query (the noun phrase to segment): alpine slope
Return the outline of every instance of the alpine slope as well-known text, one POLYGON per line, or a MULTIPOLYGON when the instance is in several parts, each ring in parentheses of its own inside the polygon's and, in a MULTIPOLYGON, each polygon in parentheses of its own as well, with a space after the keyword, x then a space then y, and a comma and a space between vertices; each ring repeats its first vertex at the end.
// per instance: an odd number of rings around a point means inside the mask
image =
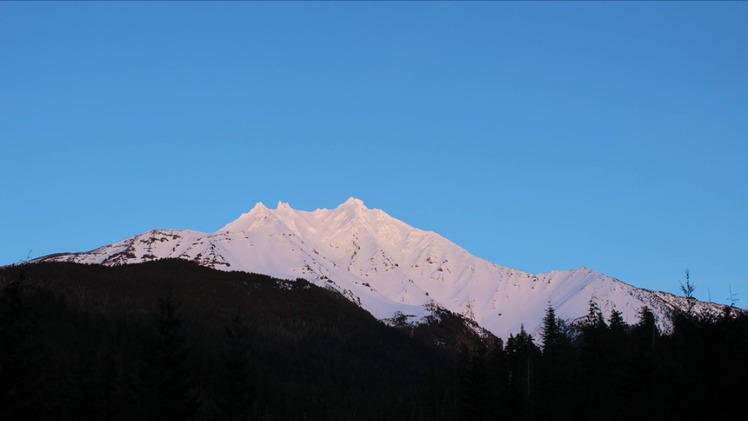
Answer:
MULTIPOLYGON (((550 304, 558 317, 572 321, 587 316, 591 302, 595 302, 607 317, 613 309, 620 311, 625 321, 634 324, 643 305, 649 307, 662 330, 669 331, 671 311, 689 308, 686 298, 667 293, 642 289, 584 267, 533 274, 498 265, 474 256, 435 232, 420 230, 390 216, 382 210, 367 208, 360 199, 350 198, 334 209, 296 210, 281 201, 274 210, 259 203, 247 213, 213 233, 184 230, 153 230, 87 252, 58 254, 38 258, 31 262, 60 261, 108 265, 131 264, 166 258, 187 259, 218 270, 259 273, 282 279, 294 280, 300 278, 337 291, 384 322, 407 319, 411 323, 423 322, 439 308, 458 313, 499 337, 505 338, 524 329, 537 337, 545 312, 550 304)), ((712 303, 695 302, 692 311, 720 313, 724 306, 712 303)))

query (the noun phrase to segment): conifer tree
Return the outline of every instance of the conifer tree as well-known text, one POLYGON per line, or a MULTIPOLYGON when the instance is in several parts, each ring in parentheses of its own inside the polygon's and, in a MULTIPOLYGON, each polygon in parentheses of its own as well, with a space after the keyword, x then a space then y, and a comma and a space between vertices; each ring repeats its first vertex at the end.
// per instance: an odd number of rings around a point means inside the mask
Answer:
POLYGON ((656 341, 659 335, 659 330, 657 327, 655 317, 651 310, 647 306, 643 306, 640 310, 638 323, 635 325, 634 330, 635 335, 640 352, 645 352, 648 348, 651 354, 654 350, 656 341))
POLYGON ((508 369, 510 394, 508 413, 510 418, 518 418, 533 417, 535 404, 536 386, 535 372, 540 356, 540 351, 533 341, 532 335, 526 332, 522 324, 520 330, 516 336, 510 335, 507 341, 506 352, 508 369))
POLYGON ((256 391, 255 371, 248 358, 249 347, 246 328, 244 321, 241 317, 237 316, 225 330, 225 346, 224 365, 225 369, 224 378, 219 397, 218 404, 222 412, 221 418, 227 420, 245 420, 254 419, 256 415, 254 406, 256 401, 255 395, 256 391))
POLYGON ((487 369, 487 351, 486 347, 482 346, 474 351, 462 351, 467 353, 466 366, 463 370, 462 378, 463 404, 463 411, 466 419, 489 419, 490 415, 488 388, 489 384, 487 369))
POLYGON ((583 403, 589 418, 598 418, 604 415, 600 411, 604 405, 603 403, 610 393, 608 389, 609 369, 607 343, 608 329, 601 311, 597 303, 591 298, 588 312, 581 327, 580 344, 582 376, 584 380, 582 384, 584 388, 583 393, 583 403))
POLYGON ((0 292, 0 419, 15 419, 20 415, 34 410, 32 402, 34 398, 37 372, 30 357, 31 351, 28 347, 27 340, 32 334, 35 328, 32 313, 28 308, 22 294, 25 281, 22 273, 17 280, 12 280, 5 285, 0 292))
POLYGON ((560 339, 560 327, 553 307, 549 301, 543 321, 543 325, 541 333, 541 337, 544 353, 549 352, 554 352, 555 349, 560 339))
POLYGON ((624 399, 631 402, 636 402, 636 407, 630 407, 626 410, 631 414, 640 414, 647 413, 650 418, 653 414, 644 408, 656 408, 658 399, 657 392, 658 388, 656 383, 658 366, 655 357, 655 350, 659 351, 659 333, 654 315, 648 307, 644 306, 639 311, 637 324, 632 327, 631 334, 632 353, 628 369, 629 377, 624 387, 624 399))
POLYGON ((187 360, 189 351, 186 345, 183 330, 184 321, 180 311, 181 303, 174 301, 173 292, 170 288, 166 296, 158 298, 158 311, 155 316, 155 325, 157 332, 157 336, 146 357, 146 368, 145 377, 146 381, 144 398, 148 405, 146 409, 148 416, 155 420, 188 420, 195 416, 197 409, 197 403, 192 385, 192 380, 187 360))
POLYGON ((611 331, 615 336, 623 335, 625 332, 627 326, 624 320, 621 312, 614 307, 611 311, 608 324, 611 331))
POLYGON ((695 290, 695 285, 691 282, 690 277, 690 271, 686 268, 685 275, 685 283, 680 283, 680 288, 684 295, 687 300, 688 305, 687 310, 687 314, 690 318, 693 314, 693 309, 695 302, 695 298, 693 294, 695 290))
POLYGON ((603 330, 607 327, 601 310, 599 306, 593 297, 589 302, 588 313, 586 317, 585 326, 594 328, 599 330, 603 330))
POLYGON ((557 317, 552 306, 549 302, 544 318, 541 332, 543 348, 542 361, 540 368, 540 408, 541 412, 540 416, 544 418, 553 417, 565 418, 571 415, 564 412, 569 410, 570 399, 574 396, 573 386, 574 363, 573 350, 566 323, 557 317))
POLYGON ((628 358, 630 354, 630 347, 628 338, 629 332, 629 327, 624 321, 622 313, 613 307, 610 314, 608 324, 608 332, 605 349, 605 363, 608 368, 608 382, 609 390, 605 400, 607 406, 617 413, 622 414, 625 408, 630 405, 630 401, 627 401, 623 391, 625 386, 628 381, 628 358))

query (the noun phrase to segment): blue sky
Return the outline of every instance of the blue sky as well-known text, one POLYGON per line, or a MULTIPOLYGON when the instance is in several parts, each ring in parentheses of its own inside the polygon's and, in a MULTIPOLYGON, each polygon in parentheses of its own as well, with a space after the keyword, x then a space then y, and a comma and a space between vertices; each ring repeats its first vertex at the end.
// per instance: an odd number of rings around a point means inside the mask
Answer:
POLYGON ((298 210, 335 207, 352 195, 416 227, 436 231, 481 258, 534 273, 585 266, 641 287, 676 292, 688 267, 699 298, 727 303, 730 287, 742 308, 748 305, 748 76, 748 3, 714 3, 489 3, 303 3, 1 2, 0 17, 0 265, 56 252, 89 250, 156 227, 214 231, 261 201, 273 208, 280 199, 298 210))

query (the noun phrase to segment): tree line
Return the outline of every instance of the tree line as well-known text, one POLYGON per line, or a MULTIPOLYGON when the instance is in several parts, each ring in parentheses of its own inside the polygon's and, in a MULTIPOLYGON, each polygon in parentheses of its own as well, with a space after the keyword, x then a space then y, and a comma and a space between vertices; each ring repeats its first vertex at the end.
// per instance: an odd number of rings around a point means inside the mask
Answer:
POLYGON ((672 313, 673 329, 669 334, 660 333, 653 314, 646 306, 640 310, 637 323, 630 325, 625 323, 620 312, 614 309, 606 320, 596 302, 590 302, 588 315, 574 324, 556 317, 554 308, 549 305, 544 316, 540 337, 536 339, 523 330, 509 337, 504 347, 464 352, 460 363, 462 415, 465 419, 698 419, 733 413, 748 388, 748 317, 744 311, 728 306, 720 316, 704 316, 685 311, 672 313))

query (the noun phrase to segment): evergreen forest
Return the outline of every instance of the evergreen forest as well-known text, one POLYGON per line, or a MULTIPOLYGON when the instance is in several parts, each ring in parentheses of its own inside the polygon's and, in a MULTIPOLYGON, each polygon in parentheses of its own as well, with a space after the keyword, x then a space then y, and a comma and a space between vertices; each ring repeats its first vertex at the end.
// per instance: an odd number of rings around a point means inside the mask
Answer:
POLYGON ((191 262, 167 259, 140 264, 111 267, 65 263, 22 264, 0 268, 0 420, 296 420, 377 420, 626 419, 703 418, 735 413, 748 389, 748 314, 732 305, 717 317, 706 317, 686 311, 672 313, 672 332, 659 332, 654 314, 644 307, 633 324, 627 324, 616 310, 606 317, 595 302, 590 302, 588 316, 576 321, 561 320, 549 304, 537 339, 522 329, 504 341, 480 331, 459 315, 438 309, 428 324, 382 323, 337 292, 301 280, 283 281, 256 274, 216 271, 191 262))

